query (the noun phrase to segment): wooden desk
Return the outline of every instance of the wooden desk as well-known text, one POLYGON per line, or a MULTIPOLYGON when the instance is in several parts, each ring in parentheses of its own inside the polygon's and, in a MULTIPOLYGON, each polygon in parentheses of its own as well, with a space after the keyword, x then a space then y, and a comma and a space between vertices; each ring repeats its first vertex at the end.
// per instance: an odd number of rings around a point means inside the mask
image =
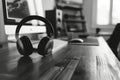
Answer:
POLYGON ((61 49, 55 50, 52 55, 48 55, 48 56, 44 58, 36 53, 33 54, 29 57, 22 57, 17 51, 15 45, 15 43, 9 43, 8 45, 6 44, 3 49, 0 49, 0 80, 119 80, 120 78, 120 64, 118 60, 108 46, 105 41, 102 37, 98 37, 100 38, 97 38, 99 42, 99 46, 92 45, 87 46, 85 45, 70 45, 61 47, 61 49))

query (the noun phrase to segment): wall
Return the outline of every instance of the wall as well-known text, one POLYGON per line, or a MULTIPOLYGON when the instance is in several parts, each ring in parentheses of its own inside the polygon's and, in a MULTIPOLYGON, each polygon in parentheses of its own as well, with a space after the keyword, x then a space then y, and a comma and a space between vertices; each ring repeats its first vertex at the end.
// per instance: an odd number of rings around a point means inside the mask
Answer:
POLYGON ((44 11, 45 10, 53 10, 55 7, 55 0, 42 0, 43 4, 44 11))
POLYGON ((83 14, 85 15, 86 25, 88 34, 89 33, 93 33, 94 31, 92 29, 92 10, 93 4, 93 0, 84 0, 83 3, 83 14))
POLYGON ((3 13, 2 6, 2 0, 0 0, 0 44, 5 43, 7 41, 7 37, 5 33, 4 22, 3 15, 2 11, 3 13))

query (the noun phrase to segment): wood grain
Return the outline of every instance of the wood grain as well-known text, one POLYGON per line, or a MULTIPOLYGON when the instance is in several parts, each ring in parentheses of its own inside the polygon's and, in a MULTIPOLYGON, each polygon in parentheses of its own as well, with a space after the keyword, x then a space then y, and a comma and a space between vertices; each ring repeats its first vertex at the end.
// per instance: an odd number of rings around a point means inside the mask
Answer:
POLYGON ((120 80, 120 64, 118 60, 115 56, 113 52, 111 51, 109 47, 105 41, 102 37, 97 37, 99 44, 98 46, 94 45, 90 46, 82 45, 67 45, 61 46, 60 42, 59 44, 61 47, 62 48, 57 48, 57 50, 53 50, 53 54, 50 54, 45 57, 43 57, 40 55, 36 53, 34 53, 28 57, 22 56, 19 54, 16 48, 16 44, 14 43, 9 43, 4 45, 2 49, 0 49, 0 80, 120 80))

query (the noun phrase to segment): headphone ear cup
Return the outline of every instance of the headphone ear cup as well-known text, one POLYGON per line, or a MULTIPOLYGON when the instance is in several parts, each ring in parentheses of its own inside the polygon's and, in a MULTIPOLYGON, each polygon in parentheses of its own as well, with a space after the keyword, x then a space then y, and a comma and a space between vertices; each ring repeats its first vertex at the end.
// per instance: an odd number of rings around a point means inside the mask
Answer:
POLYGON ((51 53, 53 48, 53 40, 48 37, 43 37, 40 42, 38 46, 38 50, 37 50, 39 54, 44 56, 48 54, 49 53, 51 53))
POLYGON ((33 51, 33 47, 32 44, 30 40, 27 36, 23 36, 17 40, 17 48, 20 54, 26 56, 30 55, 30 53, 31 55, 33 51))

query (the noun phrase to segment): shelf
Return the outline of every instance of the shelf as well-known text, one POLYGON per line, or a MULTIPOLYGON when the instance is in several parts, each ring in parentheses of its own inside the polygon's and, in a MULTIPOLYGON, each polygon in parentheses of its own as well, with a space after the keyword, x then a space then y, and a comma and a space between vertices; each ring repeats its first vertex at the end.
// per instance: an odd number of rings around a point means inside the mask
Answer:
POLYGON ((82 10, 82 7, 77 5, 64 4, 62 3, 61 5, 61 3, 57 5, 57 8, 64 9, 77 10, 82 10))
POLYGON ((86 26, 85 22, 86 24, 85 18, 82 11, 83 9, 83 5, 81 4, 82 5, 78 5, 67 3, 58 3, 57 6, 57 8, 61 9, 63 12, 63 22, 65 23, 64 26, 66 27, 67 31, 68 32, 72 32, 79 33, 80 32, 85 33, 86 31, 86 26))
POLYGON ((59 6, 58 8, 64 9, 75 10, 81 10, 83 9, 79 7, 67 6, 59 6))
POLYGON ((83 20, 64 20, 65 22, 72 23, 85 23, 87 21, 83 20))
POLYGON ((84 16, 72 14, 64 14, 64 16, 73 17, 84 17, 84 16))
POLYGON ((72 4, 62 3, 58 3, 57 6, 58 7, 62 6, 60 7, 66 7, 71 8, 69 7, 77 8, 81 8, 82 6, 82 4, 72 4))
POLYGON ((76 15, 68 14, 64 14, 64 18, 66 19, 69 18, 79 18, 84 19, 84 16, 82 15, 76 15))

